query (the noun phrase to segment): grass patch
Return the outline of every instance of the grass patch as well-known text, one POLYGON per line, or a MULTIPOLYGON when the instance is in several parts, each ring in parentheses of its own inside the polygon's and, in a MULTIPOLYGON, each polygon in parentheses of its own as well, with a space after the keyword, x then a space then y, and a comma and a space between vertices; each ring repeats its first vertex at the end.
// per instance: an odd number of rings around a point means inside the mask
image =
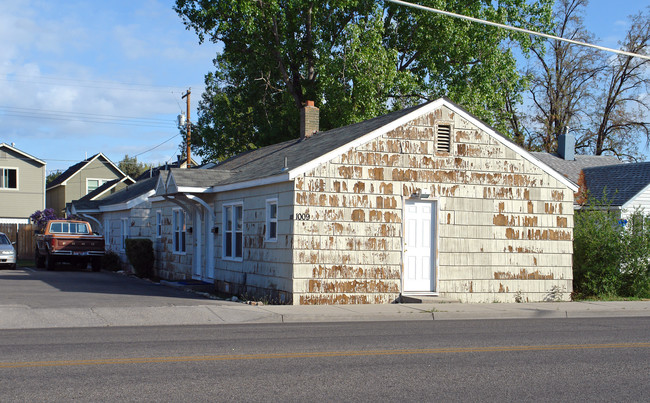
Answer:
POLYGON ((17 259, 17 267, 35 267, 34 260, 32 259, 17 259))

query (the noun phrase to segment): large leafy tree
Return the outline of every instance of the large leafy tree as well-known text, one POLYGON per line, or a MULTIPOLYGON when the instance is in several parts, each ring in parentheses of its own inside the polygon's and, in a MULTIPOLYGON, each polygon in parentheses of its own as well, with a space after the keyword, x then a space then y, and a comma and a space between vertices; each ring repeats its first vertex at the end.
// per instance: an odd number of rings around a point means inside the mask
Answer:
MULTIPOLYGON (((516 102, 524 83, 518 73, 511 46, 517 44, 526 52, 531 44, 531 37, 500 29, 380 1, 362 0, 313 1, 308 0, 177 0, 175 9, 189 29, 194 30, 201 41, 210 40, 221 46, 214 60, 215 71, 206 75, 206 88, 199 106, 198 130, 193 138, 194 145, 204 160, 226 158, 238 152, 298 136, 299 120, 298 110, 306 100, 314 100, 321 109, 321 129, 325 130, 377 116, 389 111, 443 96, 448 96, 499 129, 506 130, 505 120, 511 113, 506 101, 516 102)), ((504 0, 497 2, 478 0, 425 0, 418 3, 440 9, 545 32, 552 25, 551 0, 504 0)))

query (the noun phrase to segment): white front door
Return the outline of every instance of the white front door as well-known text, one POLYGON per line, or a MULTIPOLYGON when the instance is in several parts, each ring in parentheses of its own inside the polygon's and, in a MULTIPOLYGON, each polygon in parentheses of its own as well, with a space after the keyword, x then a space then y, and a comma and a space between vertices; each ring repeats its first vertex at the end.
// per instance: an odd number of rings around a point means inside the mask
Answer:
POLYGON ((436 207, 435 202, 427 201, 416 201, 406 200, 405 205, 404 222, 405 222, 403 291, 407 293, 412 292, 418 293, 435 292, 435 227, 436 207))

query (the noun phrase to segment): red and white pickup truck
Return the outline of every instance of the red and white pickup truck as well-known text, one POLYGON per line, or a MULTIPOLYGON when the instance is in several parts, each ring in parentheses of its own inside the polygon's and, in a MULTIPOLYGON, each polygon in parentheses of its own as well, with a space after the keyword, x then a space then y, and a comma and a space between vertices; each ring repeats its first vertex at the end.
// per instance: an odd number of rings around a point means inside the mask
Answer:
POLYGON ((57 262, 67 262, 85 270, 90 261, 93 271, 99 271, 101 267, 101 259, 105 252, 104 247, 104 238, 100 235, 93 234, 90 224, 84 221, 68 220, 51 220, 45 226, 42 232, 36 234, 35 260, 36 266, 40 268, 45 267, 49 270, 53 270, 57 262))

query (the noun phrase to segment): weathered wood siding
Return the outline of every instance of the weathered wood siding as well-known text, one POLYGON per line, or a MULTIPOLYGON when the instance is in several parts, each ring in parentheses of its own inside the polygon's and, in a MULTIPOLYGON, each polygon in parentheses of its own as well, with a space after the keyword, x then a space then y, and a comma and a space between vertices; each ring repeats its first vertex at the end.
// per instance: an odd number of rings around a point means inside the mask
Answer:
POLYGON ((292 261, 293 203, 293 184, 289 182, 272 185, 220 193, 215 197, 214 206, 216 214, 216 226, 219 230, 216 239, 216 249, 215 282, 217 290, 222 292, 259 298, 267 298, 283 303, 290 302, 293 283, 292 261), (223 219, 223 206, 228 203, 243 203, 243 257, 241 261, 224 258, 223 241, 225 230, 223 219), (266 226, 266 200, 276 198, 278 203, 277 224, 277 241, 269 242, 265 240, 266 226))
POLYGON ((573 194, 570 189, 505 145, 447 109, 443 107, 325 163, 295 180, 295 213, 306 219, 294 222, 293 256, 294 264, 293 302, 297 304, 384 303, 395 301, 401 292, 403 236, 402 211, 404 201, 419 189, 431 195, 429 200, 437 200, 439 207, 437 239, 437 291, 439 295, 469 302, 534 301, 568 298, 572 289, 572 263, 573 194), (450 152, 438 152, 436 146, 436 124, 450 124, 452 129, 450 152))

